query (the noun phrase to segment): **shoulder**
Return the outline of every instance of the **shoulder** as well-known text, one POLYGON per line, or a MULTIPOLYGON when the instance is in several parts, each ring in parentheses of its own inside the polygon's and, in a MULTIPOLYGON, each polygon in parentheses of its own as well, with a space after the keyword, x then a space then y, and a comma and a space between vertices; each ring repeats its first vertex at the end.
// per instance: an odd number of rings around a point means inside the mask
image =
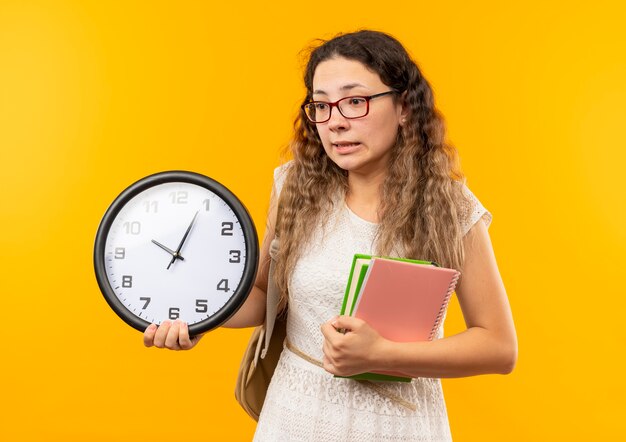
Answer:
POLYGON ((461 183, 464 198, 461 202, 461 206, 459 211, 460 215, 460 220, 462 235, 465 236, 470 229, 479 221, 482 220, 485 224, 487 228, 490 226, 493 218, 491 213, 485 208, 481 202, 469 188, 465 183, 461 183))
POLYGON ((283 186, 289 170, 293 166, 293 161, 289 161, 275 168, 273 173, 274 179, 274 191, 276 195, 279 195, 281 191, 283 186))

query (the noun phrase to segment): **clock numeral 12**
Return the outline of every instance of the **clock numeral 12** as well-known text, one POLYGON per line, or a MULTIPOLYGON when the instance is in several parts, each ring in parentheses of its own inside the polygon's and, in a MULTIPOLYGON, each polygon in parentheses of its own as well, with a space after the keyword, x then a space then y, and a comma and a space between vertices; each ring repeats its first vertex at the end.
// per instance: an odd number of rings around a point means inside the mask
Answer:
POLYGON ((172 203, 175 204, 187 204, 188 200, 188 192, 186 191, 178 191, 176 192, 171 192, 169 195, 172 203))

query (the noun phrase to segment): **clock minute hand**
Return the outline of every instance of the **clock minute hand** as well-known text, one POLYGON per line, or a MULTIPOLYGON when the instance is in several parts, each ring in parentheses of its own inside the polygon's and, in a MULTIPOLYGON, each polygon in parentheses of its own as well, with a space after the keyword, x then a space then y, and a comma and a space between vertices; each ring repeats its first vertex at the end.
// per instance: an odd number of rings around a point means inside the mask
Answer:
POLYGON ((173 256, 173 257, 168 266, 167 269, 169 269, 171 265, 175 262, 175 260, 180 258, 179 254, 181 249, 187 238, 191 230, 198 215, 199 211, 197 211, 194 216, 189 225, 178 247, 173 256))
MULTIPOLYGON (((166 246, 153 239, 153 240, 150 241, 167 252, 173 256, 175 256, 176 252, 170 249, 166 246)), ((178 257, 179 259, 184 261, 184 259, 183 257, 179 255, 178 257)))

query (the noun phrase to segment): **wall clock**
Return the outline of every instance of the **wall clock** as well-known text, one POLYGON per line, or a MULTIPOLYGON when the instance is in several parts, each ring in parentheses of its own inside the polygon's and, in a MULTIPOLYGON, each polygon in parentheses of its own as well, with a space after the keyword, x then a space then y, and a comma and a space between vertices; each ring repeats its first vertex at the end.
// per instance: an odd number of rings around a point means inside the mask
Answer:
POLYGON ((169 171, 148 176, 132 184, 115 199, 106 212, 97 231, 94 249, 94 264, 97 281, 106 301, 119 317, 136 329, 143 332, 151 323, 159 324, 163 321, 179 319, 188 323, 190 335, 200 334, 219 326, 235 313, 245 300, 253 287, 258 264, 258 240, 253 221, 245 207, 231 191, 213 179, 196 173, 183 171, 169 171))

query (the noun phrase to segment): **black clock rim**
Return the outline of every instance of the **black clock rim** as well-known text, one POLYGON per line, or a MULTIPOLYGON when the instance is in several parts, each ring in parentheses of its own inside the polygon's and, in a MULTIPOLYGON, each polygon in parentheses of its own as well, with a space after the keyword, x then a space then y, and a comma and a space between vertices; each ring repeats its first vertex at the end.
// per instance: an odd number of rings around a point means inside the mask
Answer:
POLYGON ((136 195, 154 186, 172 182, 181 182, 199 185, 215 193, 227 203, 237 218, 242 228, 247 252, 242 278, 230 299, 215 315, 189 326, 189 334, 192 336, 204 333, 220 326, 236 313, 246 300, 252 289, 256 278, 259 250, 257 233, 252 218, 243 203, 227 188, 217 181, 207 176, 194 172, 179 170, 174 170, 152 174, 137 181, 129 186, 115 198, 105 213, 99 225, 96 235, 94 249, 94 267, 97 283, 106 301, 113 311, 126 323, 140 332, 144 332, 151 323, 138 317, 129 311, 118 298, 110 285, 106 274, 105 251, 106 240, 113 222, 120 210, 136 195))

